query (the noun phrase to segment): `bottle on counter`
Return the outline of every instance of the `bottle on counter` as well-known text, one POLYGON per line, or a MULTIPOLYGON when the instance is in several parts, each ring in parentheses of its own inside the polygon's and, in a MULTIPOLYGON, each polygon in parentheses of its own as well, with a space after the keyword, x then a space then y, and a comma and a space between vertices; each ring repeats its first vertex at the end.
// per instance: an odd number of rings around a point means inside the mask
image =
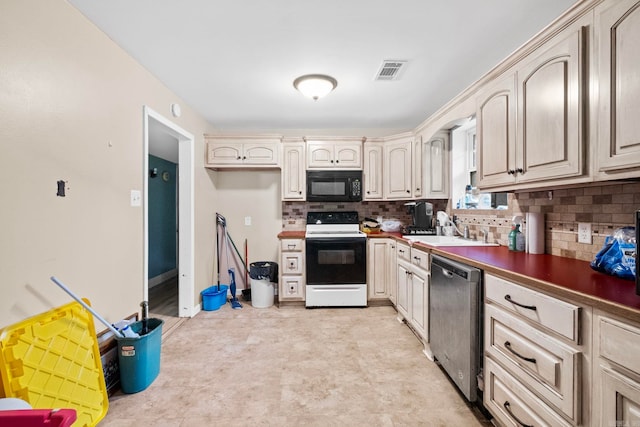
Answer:
POLYGON ((512 229, 508 236, 508 249, 512 251, 524 251, 526 246, 526 240, 524 234, 520 230, 520 225, 522 222, 522 216, 515 216, 513 219, 512 229))

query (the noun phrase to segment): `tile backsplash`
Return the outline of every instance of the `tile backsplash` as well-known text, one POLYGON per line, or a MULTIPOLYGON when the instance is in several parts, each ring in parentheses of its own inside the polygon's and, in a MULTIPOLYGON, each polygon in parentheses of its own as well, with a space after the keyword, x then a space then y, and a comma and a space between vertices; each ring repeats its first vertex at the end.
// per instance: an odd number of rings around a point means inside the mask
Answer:
MULTIPOLYGON (((480 229, 488 229, 490 240, 506 246, 513 215, 524 215, 528 212, 539 212, 545 214, 545 253, 554 255, 591 261, 603 245, 606 237, 619 227, 634 225, 634 212, 640 209, 640 182, 625 182, 561 189, 512 193, 508 193, 508 208, 504 210, 451 210, 446 200, 429 200, 434 206, 434 211, 443 210, 457 216, 460 226, 468 225, 472 235, 477 235, 480 229), (593 237, 592 244, 577 243, 578 222, 590 223, 593 237)), ((397 219, 406 224, 411 224, 411 218, 404 205, 407 201, 378 201, 374 202, 323 204, 301 202, 282 202, 283 230, 305 230, 307 211, 340 210, 357 210, 361 219, 365 217, 391 219, 397 219)))
POLYGON ((640 209, 640 182, 615 183, 574 188, 513 193, 509 195, 508 209, 503 211, 489 210, 454 210, 462 224, 468 224, 471 231, 475 233, 481 228, 488 228, 490 232, 489 237, 493 240, 505 245, 511 228, 511 220, 514 215, 523 215, 529 212, 545 213, 545 253, 566 257, 590 261, 603 246, 605 238, 619 227, 634 225, 634 212, 640 209), (579 222, 591 223, 593 239, 592 244, 578 243, 577 234, 579 222))

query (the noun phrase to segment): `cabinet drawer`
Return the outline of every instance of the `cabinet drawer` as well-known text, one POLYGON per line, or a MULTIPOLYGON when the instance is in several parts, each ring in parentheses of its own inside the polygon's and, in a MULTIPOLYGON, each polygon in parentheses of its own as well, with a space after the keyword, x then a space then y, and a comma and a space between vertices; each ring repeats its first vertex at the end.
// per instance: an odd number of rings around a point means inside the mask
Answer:
POLYGON ((488 274, 485 277, 485 297, 508 310, 515 312, 535 323, 545 327, 579 344, 579 325, 580 307, 565 302, 552 297, 515 284, 492 275, 488 274))
POLYGON ((284 251, 302 251, 304 247, 304 240, 302 239, 281 239, 281 250, 284 251))
POLYGON ((282 275, 281 295, 279 297, 284 300, 293 299, 304 299, 305 293, 305 288, 302 276, 296 276, 282 275))
POLYGON ((511 373, 531 390, 539 394, 565 414, 572 419, 578 421, 580 404, 579 383, 580 352, 562 343, 556 339, 518 319, 513 315, 490 304, 485 306, 485 347, 488 354, 509 369, 511 373))
POLYGON ((603 397, 601 418, 598 425, 605 426, 640 426, 640 384, 616 372, 603 368, 601 375, 601 385, 603 397))
POLYGON ((542 426, 572 426, 541 400, 525 388, 521 383, 495 362, 489 358, 485 358, 485 382, 484 405, 499 420, 499 424, 507 426, 519 426, 523 425, 542 426))
POLYGON ((401 259, 406 261, 411 262, 411 248, 407 245, 398 242, 397 247, 397 255, 398 259, 401 259))
POLYGON ((640 330, 636 327, 605 317, 599 317, 599 325, 600 331, 598 339, 599 351, 600 356, 609 360, 640 375, 640 344, 640 330))
POLYGON ((426 271, 430 270, 429 269, 429 254, 421 250, 411 247, 411 263, 416 266, 426 271))
POLYGON ((288 274, 302 274, 304 268, 303 264, 302 253, 294 252, 282 252, 282 269, 283 275, 288 274))

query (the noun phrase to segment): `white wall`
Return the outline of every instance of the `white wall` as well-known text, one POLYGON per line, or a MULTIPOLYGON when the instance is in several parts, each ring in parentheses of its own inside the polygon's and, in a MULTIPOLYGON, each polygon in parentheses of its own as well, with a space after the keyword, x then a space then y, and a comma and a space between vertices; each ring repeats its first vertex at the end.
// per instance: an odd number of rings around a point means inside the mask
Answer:
POLYGON ((195 136, 195 223, 196 305, 200 290, 208 286, 213 269, 213 248, 211 237, 214 232, 215 192, 212 173, 203 168, 204 148, 203 134, 216 132, 209 124, 123 51, 64 0, 0 1, 0 193, 2 197, 0 253, 0 327, 64 304, 72 300, 48 279, 54 274, 81 296, 89 298, 96 310, 112 322, 138 310, 143 293, 143 209, 129 206, 130 189, 143 189, 143 104, 170 118, 170 103, 182 104, 182 118, 171 118, 175 123, 195 136), (56 180, 67 180, 67 197, 56 197, 56 180))

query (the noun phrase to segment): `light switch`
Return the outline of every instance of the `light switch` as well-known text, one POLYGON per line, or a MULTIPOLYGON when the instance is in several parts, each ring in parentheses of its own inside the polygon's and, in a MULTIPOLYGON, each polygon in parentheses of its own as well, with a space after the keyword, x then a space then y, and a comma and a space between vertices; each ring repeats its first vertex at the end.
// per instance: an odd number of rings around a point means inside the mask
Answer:
POLYGON ((130 203, 132 207, 137 207, 141 206, 142 202, 141 197, 141 191, 139 190, 131 190, 130 199, 130 203))

